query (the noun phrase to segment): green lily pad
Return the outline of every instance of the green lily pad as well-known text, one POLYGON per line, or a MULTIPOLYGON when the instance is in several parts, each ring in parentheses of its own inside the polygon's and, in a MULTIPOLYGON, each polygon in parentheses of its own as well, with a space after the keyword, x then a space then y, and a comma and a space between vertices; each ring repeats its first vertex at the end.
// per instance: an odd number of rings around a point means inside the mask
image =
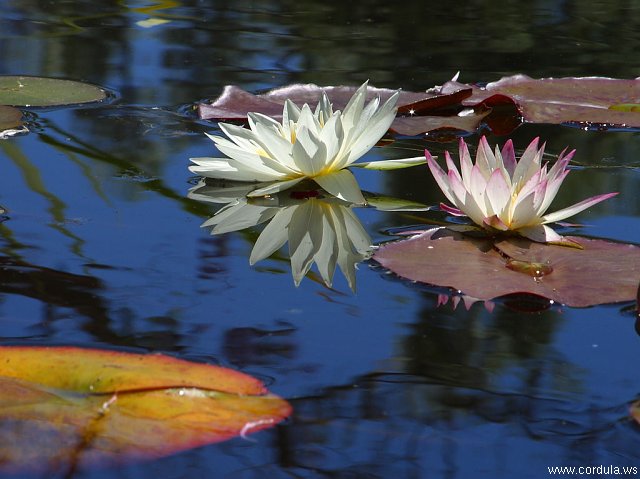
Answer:
POLYGON ((75 81, 42 77, 20 76, 0 76, 0 104, 7 105, 29 107, 46 107, 78 104, 103 101, 107 98, 107 91, 95 85, 75 81))
POLYGON ((18 127, 22 125, 22 112, 14 107, 0 105, 0 136, 3 131, 13 129, 18 127))

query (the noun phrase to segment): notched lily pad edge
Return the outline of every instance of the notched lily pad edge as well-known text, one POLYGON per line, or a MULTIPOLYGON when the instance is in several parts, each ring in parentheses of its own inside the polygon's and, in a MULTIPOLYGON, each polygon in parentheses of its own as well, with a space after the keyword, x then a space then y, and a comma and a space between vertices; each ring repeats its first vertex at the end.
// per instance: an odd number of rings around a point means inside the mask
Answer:
MULTIPOLYGON (((382 265, 382 264, 373 257, 366 260, 370 269, 379 274, 386 280, 398 282, 414 289, 438 296, 443 295, 452 300, 459 299, 459 300, 482 303, 500 304, 514 310, 521 312, 537 312, 553 308, 570 307, 541 295, 529 292, 520 292, 503 295, 489 299, 479 299, 468 295, 463 291, 450 286, 446 286, 423 282, 404 277, 382 265)), ((610 304, 614 305, 625 305, 630 302, 620 302, 610 304)), ((392 240, 382 244, 387 244, 403 240, 392 240)))

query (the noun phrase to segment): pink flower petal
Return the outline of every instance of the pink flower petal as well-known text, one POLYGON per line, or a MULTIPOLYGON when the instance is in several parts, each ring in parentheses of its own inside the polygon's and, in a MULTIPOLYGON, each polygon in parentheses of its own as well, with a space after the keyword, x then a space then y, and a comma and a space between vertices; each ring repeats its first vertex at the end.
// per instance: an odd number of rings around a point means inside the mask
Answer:
POLYGON ((473 166, 470 153, 466 144, 462 138, 460 138, 459 143, 459 154, 461 169, 462 177, 465 184, 468 188, 471 175, 471 170, 473 166))
POLYGON ((618 192, 614 192, 591 197, 573 205, 541 217, 544 223, 550 223, 562 220, 574 215, 594 205, 618 194, 618 192))
POLYGON ((425 149, 425 157, 426 157, 428 166, 436 182, 444 194, 451 202, 455 204, 456 202, 455 198, 451 190, 448 178, 446 173, 442 169, 429 152, 425 149))
POLYGON ((558 176, 552 179, 548 179, 544 200, 538 209, 538 213, 542 216, 547 209, 548 209, 556 195, 561 185, 566 177, 569 173, 569 170, 565 170, 558 176))
POLYGON ((561 236, 551 228, 545 225, 538 225, 533 227, 518 229, 519 234, 533 241, 541 243, 551 243, 580 249, 584 249, 579 243, 569 238, 561 236))
POLYGON ((441 202, 439 206, 441 210, 454 216, 467 216, 464 212, 457 208, 455 208, 441 202))
POLYGON ((539 169, 539 159, 544 151, 544 147, 538 150, 538 145, 539 139, 537 136, 529 145, 518 162, 511 180, 513 184, 518 184, 526 182, 533 174, 533 173, 539 169))
POLYGON ((508 225, 503 222, 497 215, 493 215, 484 219, 484 224, 490 227, 491 228, 501 231, 507 231, 510 229, 508 225))
POLYGON ((515 152, 512 140, 510 138, 505 144, 502 149, 501 155, 502 157, 504 166, 508 173, 510 178, 512 178, 516 167, 517 163, 515 156, 515 152))
POLYGON ((463 177, 462 177, 448 151, 445 151, 445 159, 449 174, 450 173, 452 173, 456 175, 458 179, 462 182, 463 181, 463 177))

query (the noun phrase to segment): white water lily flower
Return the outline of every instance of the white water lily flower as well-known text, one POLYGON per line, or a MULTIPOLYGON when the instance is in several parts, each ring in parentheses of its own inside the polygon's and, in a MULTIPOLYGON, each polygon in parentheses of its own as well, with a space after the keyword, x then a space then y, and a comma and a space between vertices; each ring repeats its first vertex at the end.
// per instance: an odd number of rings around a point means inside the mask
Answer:
POLYGON ((248 113, 249 129, 220 122, 219 127, 228 138, 208 135, 227 158, 190 158, 194 164, 189 169, 194 173, 205 177, 250 182, 270 182, 269 186, 259 187, 250 192, 248 196, 262 196, 285 190, 308 177, 334 196, 355 203, 364 203, 364 198, 351 172, 345 169, 350 166, 374 169, 401 168, 425 163, 424 157, 354 163, 374 146, 388 130, 396 115, 396 104, 399 93, 395 93, 380 107, 380 98, 374 98, 366 107, 367 81, 355 93, 343 111, 334 111, 327 95, 323 92, 314 113, 306 103, 301 109, 289 100, 285 101, 282 123, 260 113, 248 113))
POLYGON ((481 137, 476 156, 476 161, 473 165, 466 143, 461 138, 459 144, 460 172, 447 151, 445 155, 448 173, 444 172, 429 153, 425 151, 428 165, 437 183, 454 208, 441 203, 441 208, 452 215, 469 217, 474 223, 492 232, 513 231, 536 242, 566 242, 566 240, 546 224, 563 220, 617 194, 611 193, 595 196, 553 213, 545 214, 569 171, 567 167, 576 150, 565 155, 563 150, 556 163, 547 171, 547 164, 541 165, 544 145, 538 149, 538 138, 534 139, 527 148, 520 159, 516 161, 512 140, 507 141, 501 151, 497 147, 493 153, 485 137, 481 137))
MULTIPOLYGON (((280 195, 267 198, 247 198, 243 196, 233 199, 211 218, 203 223, 201 227, 212 227, 211 234, 221 234, 244 229, 267 222, 255 243, 250 256, 250 264, 254 264, 272 255, 288 242, 288 247, 294 281, 297 287, 315 262, 323 282, 331 288, 336 265, 341 269, 351 289, 355 290, 355 272, 357 264, 367 258, 372 247, 372 240, 353 211, 353 204, 334 197, 308 197, 302 192, 303 200, 280 195)), ((215 203, 223 202, 230 197, 229 188, 216 188, 202 182, 188 193, 190 198, 215 203)), ((234 186, 231 191, 241 192, 234 186)))

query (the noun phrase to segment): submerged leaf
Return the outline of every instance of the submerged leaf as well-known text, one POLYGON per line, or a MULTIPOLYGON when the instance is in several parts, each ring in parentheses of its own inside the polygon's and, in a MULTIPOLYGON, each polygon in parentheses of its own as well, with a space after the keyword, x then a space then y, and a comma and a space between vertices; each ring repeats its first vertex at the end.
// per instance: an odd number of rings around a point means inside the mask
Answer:
POLYGON ((495 241, 485 238, 474 238, 441 228, 431 230, 409 239, 382 245, 372 257, 386 268, 404 278, 434 285, 454 288, 469 296, 482 300, 489 300, 510 294, 527 293, 547 298, 573 307, 583 307, 600 304, 635 300, 640 272, 640 246, 572 236, 568 238, 582 246, 582 249, 556 245, 542 244, 515 237, 495 241))
POLYGON ((292 408, 287 402, 269 393, 258 380, 238 372, 217 366, 189 362, 161 355, 147 355, 66 347, 22 347, 0 346, 0 429, 2 433, 0 444, 0 472, 45 471, 73 471, 80 467, 138 459, 150 459, 257 431, 276 424, 289 415, 292 408))
POLYGON ((108 97, 106 91, 98 86, 86 83, 68 80, 44 77, 22 76, 0 76, 0 104, 16 106, 33 107, 47 107, 103 101, 108 97))
POLYGON ((18 127, 22 125, 22 112, 14 107, 0 105, 0 133, 6 130, 13 129, 18 127))

